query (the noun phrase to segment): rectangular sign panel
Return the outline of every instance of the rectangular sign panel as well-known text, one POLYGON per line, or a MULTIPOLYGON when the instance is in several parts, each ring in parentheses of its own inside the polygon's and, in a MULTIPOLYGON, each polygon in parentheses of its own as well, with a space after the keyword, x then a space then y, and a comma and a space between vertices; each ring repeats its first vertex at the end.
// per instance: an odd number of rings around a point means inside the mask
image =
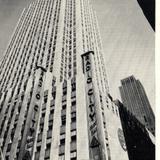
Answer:
POLYGON ((86 95, 87 105, 87 113, 88 125, 89 143, 90 155, 90 159, 95 160, 102 160, 101 151, 101 146, 98 135, 97 121, 96 114, 96 106, 94 90, 93 79, 93 74, 91 58, 92 54, 94 54, 95 53, 91 51, 82 55, 83 65, 83 72, 85 76, 86 95))

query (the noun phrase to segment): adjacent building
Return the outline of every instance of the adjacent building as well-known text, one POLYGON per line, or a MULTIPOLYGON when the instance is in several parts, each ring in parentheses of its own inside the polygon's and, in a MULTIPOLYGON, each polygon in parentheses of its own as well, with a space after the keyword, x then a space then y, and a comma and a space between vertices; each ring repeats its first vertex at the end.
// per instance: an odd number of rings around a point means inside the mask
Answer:
POLYGON ((6 50, 6 52, 0 66, 0 144, 5 160, 65 160, 118 160, 128 160, 128 156, 127 152, 121 123, 117 106, 113 102, 109 93, 107 77, 104 64, 101 43, 96 17, 89 0, 35 0, 24 10, 21 16, 6 50))
POLYGON ((139 80, 135 79, 135 77, 133 76, 131 76, 126 78, 122 80, 121 81, 121 86, 119 87, 122 100, 122 101, 124 105, 143 125, 154 135, 155 135, 155 119, 154 114, 153 112, 150 104, 146 94, 144 88, 139 80))
POLYGON ((119 112, 124 133, 125 140, 127 148, 129 159, 130 160, 155 160, 155 139, 153 135, 147 130, 145 126, 141 124, 133 114, 129 112, 125 106, 118 100, 116 100, 115 103, 119 108, 119 112))

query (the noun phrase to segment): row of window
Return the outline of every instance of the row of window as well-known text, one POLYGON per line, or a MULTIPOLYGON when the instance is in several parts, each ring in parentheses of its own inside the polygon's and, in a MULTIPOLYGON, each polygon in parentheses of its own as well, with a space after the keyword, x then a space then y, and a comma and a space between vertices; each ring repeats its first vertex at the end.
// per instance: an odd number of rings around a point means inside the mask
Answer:
MULTIPOLYGON (((20 29, 24 23, 24 18, 26 15, 26 9, 23 13, 23 14, 17 27, 14 34, 12 39, 9 45, 4 59, 2 60, 6 63, 7 63, 6 67, 9 66, 10 59, 9 58, 7 62, 7 58, 8 58, 10 52, 12 48, 12 46, 14 49, 15 47, 15 46, 13 47, 13 45, 15 43, 16 46, 16 44, 15 42, 18 34, 18 33, 21 34, 20 29), (6 58, 6 61, 3 60, 5 60, 6 58)), ((10 56, 16 56, 12 54, 13 55, 10 54, 10 56)))
MULTIPOLYGON (((39 22, 35 22, 37 21, 33 22, 32 21, 31 28, 29 29, 31 29, 29 33, 30 33, 30 34, 35 36, 37 31, 37 28, 38 26, 36 26, 36 30, 32 27, 33 25, 35 27, 34 23, 35 24, 39 25, 38 24, 39 22), (33 28, 35 30, 35 34, 33 31, 33 28)), ((39 8, 39 12, 40 10, 41 12, 39 13, 36 12, 37 15, 36 16, 35 14, 34 20, 39 20, 40 21, 40 18, 38 18, 40 14, 41 16, 42 11, 42 9, 43 8, 39 8), (37 16, 37 19, 36 17, 37 16)), ((19 71, 17 75, 17 76, 18 78, 19 76, 20 72, 21 74, 22 68, 16 68, 20 70, 19 71)), ((26 40, 28 40, 29 39, 29 43, 31 43, 31 40, 29 38, 30 36, 27 36, 26 40)), ((27 46, 26 49, 27 51, 29 44, 25 45, 27 46)), ((26 53, 27 52, 22 51, 25 53, 25 56, 23 57, 26 57, 26 53)), ((48 9, 47 15, 48 17, 49 11, 48 9)), ((31 70, 33 66, 33 65, 32 63, 31 66, 31 70)), ((31 56, 28 55, 27 57, 29 58, 31 56)), ((48 18, 45 18, 47 17, 43 18, 43 20, 48 18)), ((50 9, 53 10, 53 7, 50 9)), ((21 61, 25 61, 23 60, 25 59, 21 60, 21 61)), ((16 80, 18 81, 19 79, 19 78, 16 80)), ((23 74, 25 71, 24 69, 23 74)), ((50 6, 50 4, 47 5, 50 6)), ((50 19, 52 18, 50 17, 49 17, 50 19)), ((52 64, 54 63, 52 62, 51 62, 52 64)), ((21 79, 22 81, 23 79, 24 78, 21 79)), ((33 16, 28 16, 31 17, 33 16)), ((32 43, 34 42, 33 40, 32 43)), ((31 54, 31 49, 30 52, 31 54)), ((32 62, 33 64, 33 59, 32 62)), ((29 18, 28 19, 29 21, 29 18)), ((27 28, 27 25, 26 26, 27 28)), ((43 40, 43 37, 42 38, 43 40)), ((32 47, 32 44, 31 45, 32 47)), ((24 47, 25 49, 25 46, 24 47)), ((13 86, 13 83, 12 84, 13 86)))
POLYGON ((13 36, 9 45, 5 54, 5 56, 1 64, 0 69, 0 73, 2 73, 2 69, 3 69, 5 64, 7 64, 7 60, 9 61, 9 59, 7 59, 9 55, 10 52, 12 47, 19 32, 20 27, 21 28, 23 20, 24 22, 25 13, 26 15, 26 10, 24 10, 23 14, 22 14, 19 22, 13 36))
MULTIPOLYGON (((30 57, 33 45, 32 45, 34 41, 33 36, 35 34, 32 34, 33 31, 31 33, 31 30, 34 30, 35 33, 36 31, 36 26, 35 26, 32 24, 36 23, 36 21, 33 21, 30 29, 31 38, 30 36, 29 33, 26 39, 26 43, 28 43, 27 47, 24 46, 23 50, 24 49, 27 51, 25 52, 24 53, 24 58, 27 57, 26 62, 24 67, 24 65, 21 64, 21 67, 23 66, 24 69, 20 68, 19 74, 22 73, 22 76, 20 81, 24 81, 23 80, 26 69, 26 67, 25 66, 27 66, 29 60, 29 56, 30 57), (28 47, 29 45, 30 47, 29 54, 30 55, 26 56, 27 55, 28 47), (35 27, 33 29, 32 25, 33 26, 35 27), (29 36, 30 38, 29 40, 29 36), (31 41, 32 39, 32 43, 31 41)), ((30 70, 28 72, 28 77, 29 77, 31 73, 31 69, 33 68, 33 59, 32 57, 32 62, 30 68, 30 70)), ((17 79, 18 77, 17 82, 19 80, 19 76, 21 75, 18 75, 17 79)), ((17 68, 18 69, 19 69, 18 65, 17 68)), ((35 57, 35 52, 34 55, 35 57)), ((12 84, 13 86, 13 81, 12 84)), ((38 13, 37 14, 38 16, 38 13)))
MULTIPOLYGON (((70 154, 71 160, 76 160, 77 155, 76 154, 77 150, 76 143, 77 136, 76 125, 76 101, 75 96, 73 97, 71 96, 72 101, 71 104, 71 127, 70 129, 71 133, 70 150, 70 154)), ((65 134, 66 126, 66 108, 67 110, 66 99, 64 102, 62 97, 62 102, 61 119, 61 124, 62 124, 60 128, 60 138, 59 155, 59 159, 62 160, 64 159, 65 155, 65 144, 66 132, 65 134)), ((67 94, 67 81, 64 81, 63 86, 63 96, 66 96, 67 94)), ((72 79, 72 92, 74 92, 76 91, 75 79, 72 79)), ((70 94, 73 95, 72 93, 70 94)))
MULTIPOLYGON (((9 68, 11 70, 10 73, 14 72, 13 71, 13 69, 14 67, 12 66, 15 66, 17 55, 18 57, 18 52, 20 51, 20 47, 17 46, 21 46, 23 41, 23 36, 21 35, 24 35, 26 31, 25 32, 25 28, 24 26, 21 30, 20 34, 19 34, 17 39, 13 50, 12 49, 12 53, 11 56, 13 56, 9 58, 12 59, 10 61, 10 65, 8 64, 5 69, 5 72, 6 76, 3 75, 3 79, 2 80, 4 79, 4 83, 1 85, 4 86, 5 81, 6 83, 7 77, 8 76, 10 76, 9 72, 9 68), (14 63, 13 61, 14 58, 14 63), (8 70, 7 68, 8 66, 8 70)), ((27 25, 28 21, 23 22, 27 24, 24 25, 27 27, 27 25)))
MULTIPOLYGON (((41 113, 39 128, 39 132, 37 140, 37 149, 35 155, 35 160, 39 160, 41 149, 41 143, 43 134, 43 130, 45 122, 43 121, 45 121, 46 111, 47 108, 46 107, 48 99, 48 91, 47 89, 44 93, 44 98, 43 100, 44 102, 42 106, 41 113)), ((48 124, 47 137, 45 138, 50 139, 52 138, 53 125, 53 121, 54 115, 55 104, 56 91, 54 85, 52 90, 53 91, 55 96, 53 96, 53 92, 52 91, 52 96, 53 98, 50 102, 50 109, 48 121, 48 124)), ((47 160, 51 159, 50 158, 50 152, 51 146, 51 142, 47 142, 46 145, 45 155, 44 159, 47 160)), ((54 79, 53 82, 54 84, 54 79)))
POLYGON ((63 37, 62 47, 61 62, 60 77, 60 81, 61 81, 65 78, 66 80, 67 76, 69 79, 71 76, 76 74, 76 11, 75 1, 68 1, 70 0, 66 1, 65 12, 64 20, 63 37), (72 67, 75 68, 74 70, 73 68, 73 74, 72 71, 72 67), (72 60, 74 64, 73 66, 72 64, 72 60))
MULTIPOLYGON (((26 45, 24 45, 23 52, 22 51, 23 55, 23 60, 22 58, 22 54, 19 56, 21 56, 19 60, 22 60, 21 61, 21 62, 24 62, 24 58, 26 57, 26 53, 28 51, 28 47, 31 42, 31 41, 30 39, 27 45, 27 48, 26 45)), ((32 26, 34 22, 33 21, 30 29, 30 31, 26 37, 26 44, 30 36, 31 33, 31 36, 33 31, 32 30, 32 26)), ((27 31, 28 27, 29 23, 30 25, 30 20, 28 17, 28 22, 27 20, 26 24, 24 28, 26 27, 25 32, 27 31)), ((23 69, 17 66, 17 71, 19 68, 19 73, 18 71, 19 75, 21 70, 22 71, 22 70, 23 69)), ((20 45, 18 46, 21 46, 23 41, 24 41, 24 39, 22 36, 22 41, 20 45)), ((15 73, 14 80, 15 78, 17 72, 15 72, 15 73)), ((19 77, 18 75, 17 80, 19 80, 18 77, 19 77)), ((13 81, 12 83, 11 87, 13 85, 13 81)), ((30 14, 29 17, 32 17, 30 14)), ((29 58, 29 54, 27 57, 28 58, 29 58)), ((20 61, 17 63, 21 64, 20 63, 20 61)), ((20 31, 23 31, 23 27, 22 30, 20 31)), ((18 51, 17 54, 19 54, 18 51)), ((24 73, 25 71, 26 70, 23 71, 24 73)), ((33 15, 33 10, 32 13, 33 15)), ((13 66, 12 69, 14 68, 13 66)), ((20 47, 19 48, 20 50, 20 47)))
MULTIPOLYGON (((52 30, 51 35, 50 42, 48 50, 48 55, 46 64, 46 68, 48 68, 49 64, 49 59, 50 61, 50 72, 54 71, 53 70, 53 66, 55 51, 56 43, 57 39, 58 27, 59 20, 60 10, 61 1, 60 0, 58 4, 58 0, 56 3, 56 6, 54 16, 52 30), (53 39, 54 36, 54 41, 53 39), (51 56, 51 61, 50 59, 51 56), (53 40, 53 44, 52 42, 53 40)), ((51 12, 52 14, 52 10, 53 10, 52 8, 51 12)), ((51 13, 50 16, 52 15, 51 13)))

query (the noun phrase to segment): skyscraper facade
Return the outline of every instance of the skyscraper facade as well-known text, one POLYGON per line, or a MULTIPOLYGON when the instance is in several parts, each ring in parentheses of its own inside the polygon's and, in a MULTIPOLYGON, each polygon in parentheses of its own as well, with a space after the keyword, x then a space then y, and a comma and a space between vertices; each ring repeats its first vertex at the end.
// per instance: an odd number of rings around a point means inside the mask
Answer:
POLYGON ((105 70, 103 59, 101 42, 96 17, 89 0, 36 0, 31 3, 23 12, 19 20, 0 66, 0 146, 2 150, 3 156, 7 160, 27 160, 31 159, 38 160, 77 160, 117 160, 117 158, 121 160, 128 160, 128 156, 117 106, 113 102, 109 93, 107 77, 105 70))
POLYGON ((135 77, 133 76, 131 76, 126 78, 122 80, 121 81, 120 92, 122 100, 123 103, 126 108, 142 123, 154 136, 155 134, 155 119, 154 114, 151 107, 148 99, 144 89, 140 81, 135 79, 135 77))

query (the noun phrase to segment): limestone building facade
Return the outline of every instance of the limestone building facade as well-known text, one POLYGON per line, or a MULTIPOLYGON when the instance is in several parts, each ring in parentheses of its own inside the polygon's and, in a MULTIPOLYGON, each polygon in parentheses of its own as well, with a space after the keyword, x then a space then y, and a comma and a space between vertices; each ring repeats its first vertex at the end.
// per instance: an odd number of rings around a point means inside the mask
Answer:
MULTIPOLYGON (((109 93, 107 77, 104 64, 101 41, 98 27, 96 17, 89 0, 35 0, 24 10, 19 20, 0 66, 0 146, 6 160, 64 160, 118 160, 128 160, 128 157, 124 142, 121 144, 118 137, 118 129, 122 130, 118 109, 113 102, 109 93)), ((123 130, 120 136, 123 137, 123 130)))

